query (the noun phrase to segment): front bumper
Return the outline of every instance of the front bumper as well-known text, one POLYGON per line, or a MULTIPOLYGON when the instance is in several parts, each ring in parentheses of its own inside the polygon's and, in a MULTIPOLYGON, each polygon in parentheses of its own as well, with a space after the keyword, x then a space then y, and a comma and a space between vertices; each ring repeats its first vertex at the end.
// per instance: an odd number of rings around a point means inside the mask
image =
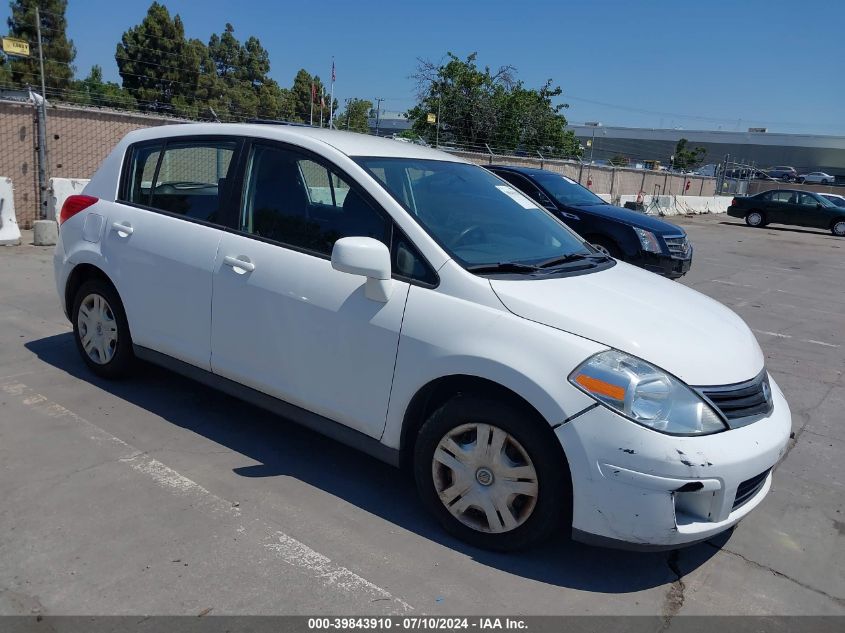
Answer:
POLYGON ((772 380, 774 406, 770 415, 744 427, 702 437, 678 437, 665 435, 633 423, 603 406, 597 406, 555 430, 568 458, 573 484, 573 537, 582 541, 635 549, 669 549, 692 544, 712 537, 732 527, 762 501, 771 486, 771 469, 783 455, 791 432, 791 414, 782 393, 772 380), (736 505, 738 488, 743 502, 736 505), (749 494, 749 482, 755 483, 749 494))
POLYGON ((628 263, 671 279, 676 279, 681 277, 687 273, 691 268, 692 256, 691 250, 688 258, 682 259, 671 257, 668 255, 643 252, 633 259, 628 260, 628 263))

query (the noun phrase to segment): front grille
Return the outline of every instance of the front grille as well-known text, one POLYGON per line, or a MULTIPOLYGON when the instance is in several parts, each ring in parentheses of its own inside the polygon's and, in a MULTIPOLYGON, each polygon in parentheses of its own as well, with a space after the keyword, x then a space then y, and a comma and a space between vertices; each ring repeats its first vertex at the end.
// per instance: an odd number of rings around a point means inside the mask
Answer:
POLYGON ((720 412, 732 427, 741 425, 730 424, 731 420, 737 420, 770 413, 772 409, 771 391, 767 372, 763 370, 758 376, 749 381, 742 383, 717 387, 705 387, 699 388, 699 392, 720 412))
POLYGON ((663 238, 666 244, 672 258, 686 259, 689 252, 689 244, 687 236, 681 235, 683 236, 664 236, 663 238))
POLYGON ((764 485, 770 469, 768 469, 762 473, 741 483, 738 487, 735 499, 732 508, 734 510, 740 507, 754 497, 764 485))

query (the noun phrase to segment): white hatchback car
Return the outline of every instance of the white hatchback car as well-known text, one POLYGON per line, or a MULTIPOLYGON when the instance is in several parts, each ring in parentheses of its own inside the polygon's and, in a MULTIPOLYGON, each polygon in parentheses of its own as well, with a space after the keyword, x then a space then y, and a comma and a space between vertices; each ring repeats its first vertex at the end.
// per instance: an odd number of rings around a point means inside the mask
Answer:
POLYGON ((504 550, 522 547, 555 533, 616 546, 672 548, 706 539, 734 525, 764 499, 791 432, 791 415, 784 397, 766 371, 759 344, 743 321, 726 307, 688 288, 599 254, 546 211, 485 169, 434 149, 356 134, 289 126, 198 124, 151 128, 130 133, 114 149, 83 192, 64 203, 54 265, 58 291, 84 361, 97 374, 108 377, 124 375, 135 357, 156 363, 254 403, 413 472, 422 500, 450 533, 479 546, 504 550))

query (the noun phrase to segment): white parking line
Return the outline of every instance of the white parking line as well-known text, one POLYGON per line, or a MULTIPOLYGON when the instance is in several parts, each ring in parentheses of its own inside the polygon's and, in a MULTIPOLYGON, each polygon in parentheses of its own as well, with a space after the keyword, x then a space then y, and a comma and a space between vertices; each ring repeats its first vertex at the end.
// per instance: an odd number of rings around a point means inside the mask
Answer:
MULTIPOLYGON (((839 348, 840 345, 812 339, 796 339, 801 342, 833 348, 839 348)), ((792 335, 775 332, 760 330, 752 330, 757 333, 784 339, 793 339, 792 335)))
POLYGON ((819 345, 833 348, 837 348, 841 345, 829 343, 821 341, 809 339, 806 340, 803 341, 805 342, 819 345))
POLYGON ((791 335, 775 332, 760 330, 755 329, 754 332, 765 335, 772 336, 780 338, 789 339, 793 337, 791 335))
MULTIPOLYGON (((212 493, 199 484, 68 409, 52 401, 20 382, 7 382, 0 385, 0 391, 10 396, 19 398, 21 403, 39 414, 53 418, 66 418, 74 423, 91 439, 101 444, 110 444, 120 448, 122 454, 117 460, 151 479, 171 494, 191 497, 191 507, 217 515, 224 514, 234 518, 241 518, 241 510, 234 504, 212 493)), ((405 613, 414 609, 411 605, 345 567, 332 563, 331 559, 284 533, 271 524, 262 522, 261 532, 262 546, 288 565, 304 571, 327 586, 374 601, 391 601, 393 613, 405 613)), ((246 529, 239 524, 234 531, 242 534, 246 529)))

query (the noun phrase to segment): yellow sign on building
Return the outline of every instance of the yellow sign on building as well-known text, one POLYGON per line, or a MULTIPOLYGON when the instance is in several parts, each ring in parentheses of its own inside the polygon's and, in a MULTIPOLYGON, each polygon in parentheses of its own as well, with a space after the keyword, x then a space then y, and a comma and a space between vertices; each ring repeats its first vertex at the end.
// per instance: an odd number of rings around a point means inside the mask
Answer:
POLYGON ((3 52, 10 55, 23 56, 28 57, 30 53, 29 43, 19 39, 6 37, 2 39, 3 52))

